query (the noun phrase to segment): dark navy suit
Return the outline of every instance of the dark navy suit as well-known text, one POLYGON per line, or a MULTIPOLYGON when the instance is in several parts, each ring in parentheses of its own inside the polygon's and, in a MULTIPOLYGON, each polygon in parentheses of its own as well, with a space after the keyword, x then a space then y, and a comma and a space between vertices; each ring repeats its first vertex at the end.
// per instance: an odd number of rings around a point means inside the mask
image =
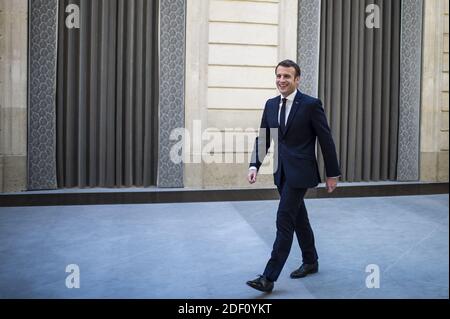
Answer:
POLYGON ((259 170, 272 138, 273 132, 278 132, 278 137, 275 142, 275 151, 277 169, 274 174, 274 180, 280 194, 280 202, 277 214, 277 233, 270 259, 263 274, 271 281, 276 281, 288 257, 292 244, 294 231, 302 251, 303 263, 313 264, 318 258, 314 242, 314 236, 309 222, 306 208, 303 199, 308 188, 315 187, 321 182, 315 153, 316 138, 318 140, 323 154, 327 177, 335 177, 341 174, 337 158, 335 147, 323 108, 320 100, 297 91, 291 107, 284 132, 280 128, 278 115, 281 96, 270 99, 266 102, 262 118, 259 135, 256 140, 251 165, 259 170))

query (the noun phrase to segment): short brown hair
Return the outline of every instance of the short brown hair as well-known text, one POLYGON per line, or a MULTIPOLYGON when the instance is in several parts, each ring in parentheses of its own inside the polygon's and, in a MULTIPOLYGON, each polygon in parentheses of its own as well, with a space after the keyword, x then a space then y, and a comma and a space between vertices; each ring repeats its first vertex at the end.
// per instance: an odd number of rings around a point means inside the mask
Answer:
POLYGON ((277 70, 277 69, 279 66, 288 67, 292 67, 295 69, 296 73, 296 77, 300 77, 301 73, 301 72, 300 68, 298 64, 291 60, 287 59, 288 60, 284 60, 280 62, 279 62, 275 69, 275 75, 277 70))

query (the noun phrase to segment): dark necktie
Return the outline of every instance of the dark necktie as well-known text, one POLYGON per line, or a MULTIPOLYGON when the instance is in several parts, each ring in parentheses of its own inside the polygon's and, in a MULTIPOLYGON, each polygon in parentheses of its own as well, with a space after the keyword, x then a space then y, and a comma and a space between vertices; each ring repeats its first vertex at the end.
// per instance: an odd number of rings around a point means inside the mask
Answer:
POLYGON ((280 127, 283 134, 285 133, 286 117, 286 103, 287 99, 285 98, 282 99, 283 103, 281 108, 280 121, 280 127))

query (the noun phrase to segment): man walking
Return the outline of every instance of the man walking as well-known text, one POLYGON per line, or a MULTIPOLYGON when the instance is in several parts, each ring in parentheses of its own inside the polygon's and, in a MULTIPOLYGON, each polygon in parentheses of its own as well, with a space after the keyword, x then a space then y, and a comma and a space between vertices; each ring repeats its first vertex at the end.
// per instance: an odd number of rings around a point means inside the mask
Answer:
POLYGON ((292 245, 294 231, 302 252, 303 264, 291 274, 291 278, 301 278, 318 271, 318 257, 315 246, 313 232, 309 222, 306 208, 303 199, 308 188, 316 187, 320 182, 320 177, 315 152, 316 137, 318 139, 323 155, 327 174, 326 185, 329 193, 337 187, 337 178, 341 175, 337 158, 335 147, 323 108, 320 100, 302 93, 298 89, 301 74, 299 66, 291 60, 284 60, 279 63, 275 70, 277 87, 281 95, 267 101, 263 113, 259 135, 256 140, 248 175, 248 181, 252 184, 256 182, 257 174, 270 145, 271 137, 270 131, 276 130, 278 138, 275 138, 277 162, 277 168, 274 174, 274 180, 280 195, 280 202, 278 207, 276 224, 277 232, 271 256, 262 275, 255 279, 247 282, 250 287, 265 292, 271 292, 275 282, 278 278, 287 259, 292 245))

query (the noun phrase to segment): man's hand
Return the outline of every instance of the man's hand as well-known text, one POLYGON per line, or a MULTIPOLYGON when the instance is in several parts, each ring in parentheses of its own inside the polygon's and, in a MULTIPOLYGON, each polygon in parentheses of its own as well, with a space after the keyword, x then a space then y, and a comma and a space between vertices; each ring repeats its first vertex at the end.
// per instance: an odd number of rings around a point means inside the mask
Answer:
POLYGON ((257 172, 257 170, 255 169, 249 169, 248 175, 247 178, 249 183, 252 184, 256 182, 257 172))
POLYGON ((331 193, 335 190, 337 186, 337 182, 338 178, 336 177, 328 177, 326 181, 326 188, 328 192, 329 193, 331 193))

